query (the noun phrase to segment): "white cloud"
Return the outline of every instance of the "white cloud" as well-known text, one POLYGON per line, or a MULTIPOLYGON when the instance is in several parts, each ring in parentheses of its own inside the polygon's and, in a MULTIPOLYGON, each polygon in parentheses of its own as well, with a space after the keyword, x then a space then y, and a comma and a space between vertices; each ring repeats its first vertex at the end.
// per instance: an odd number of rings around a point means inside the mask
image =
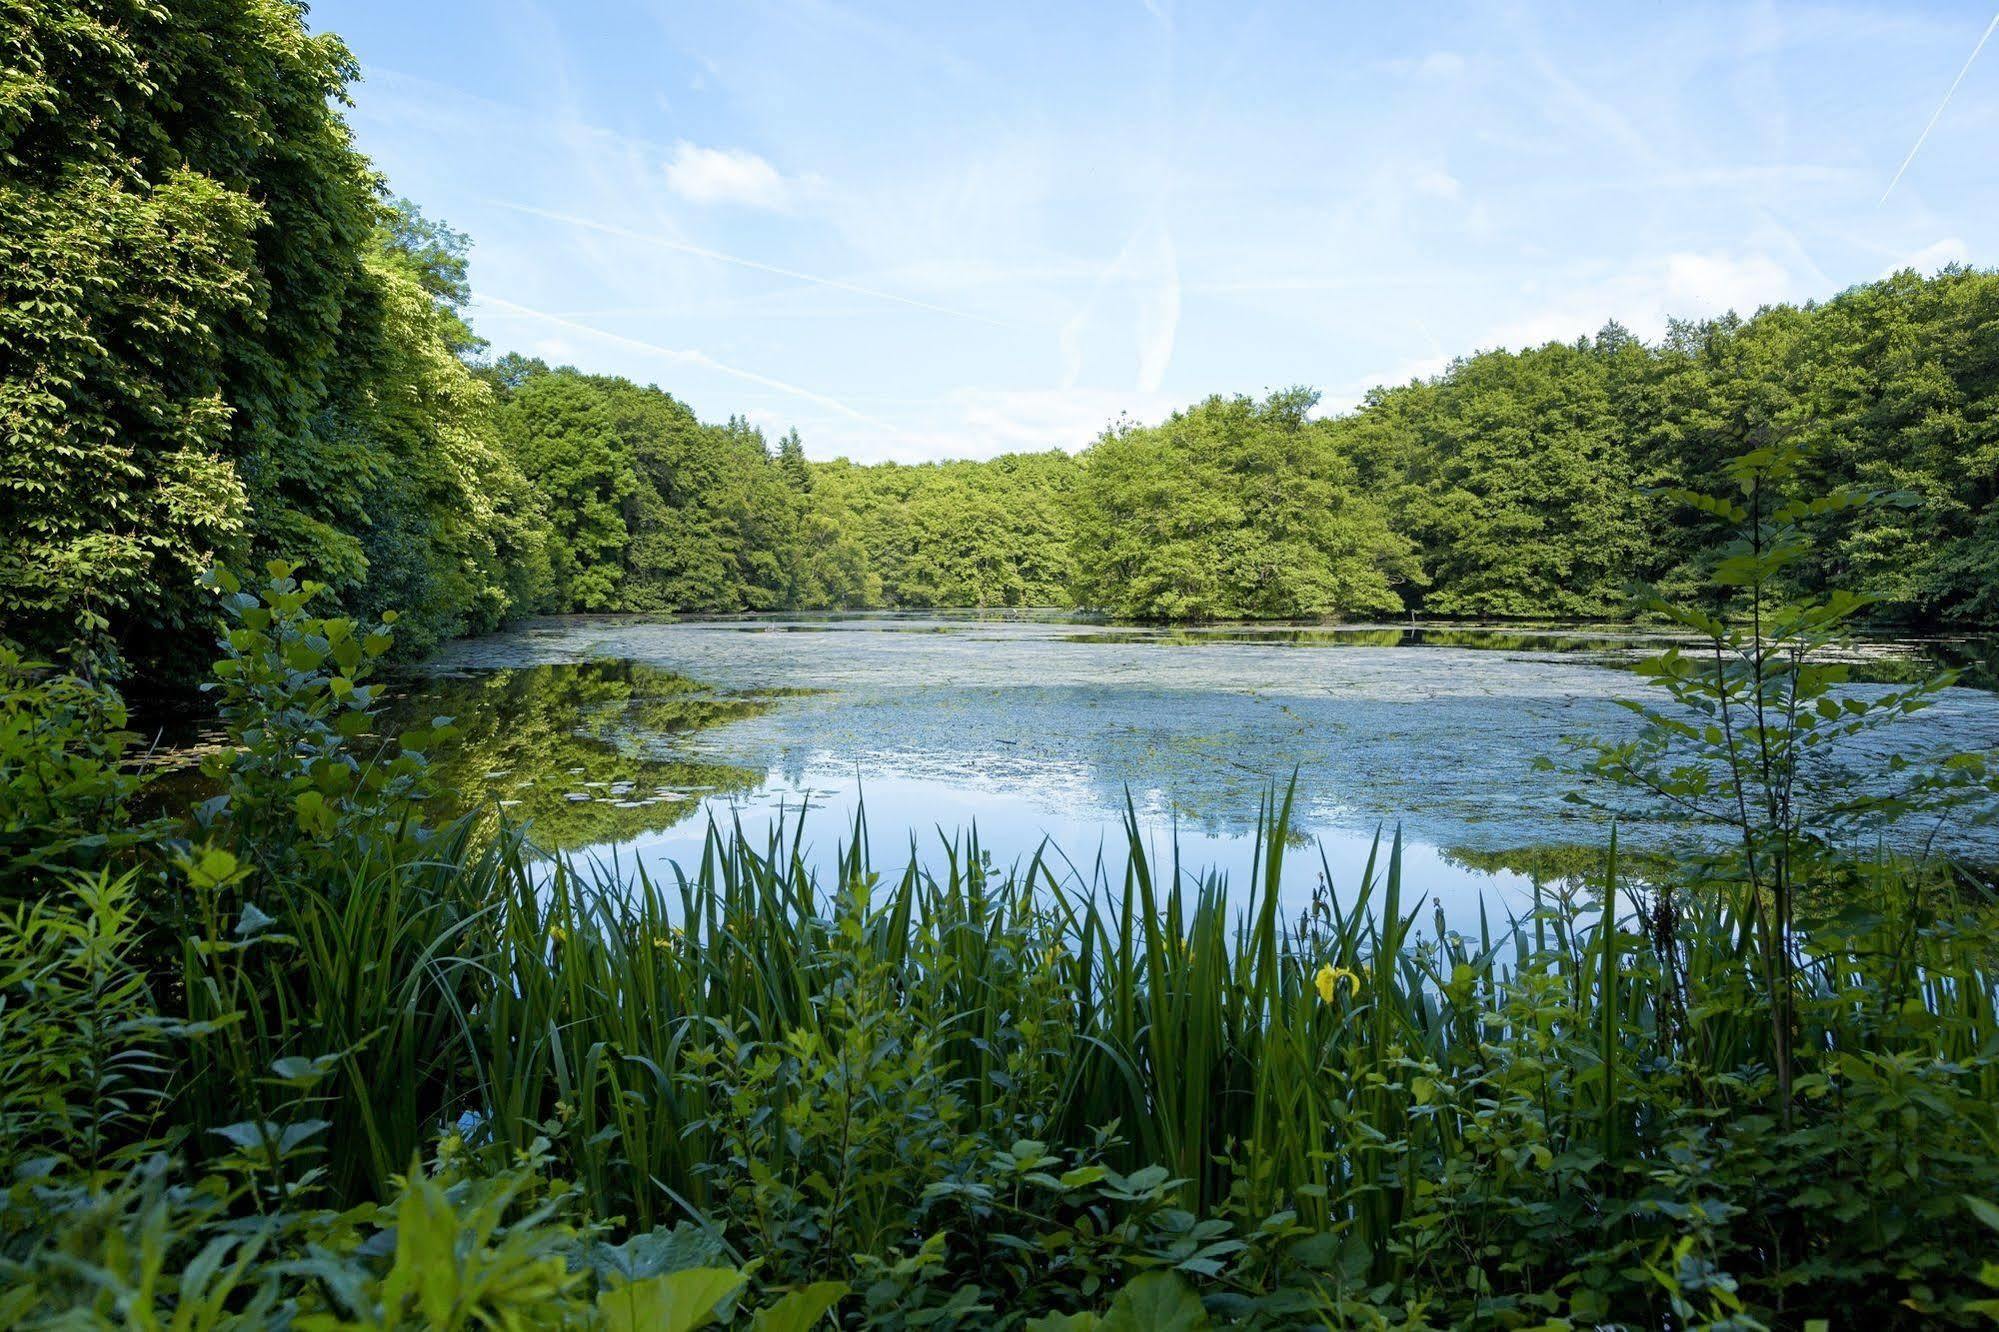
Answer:
POLYGON ((1530 316, 1505 323, 1477 344, 1481 347, 1525 347, 1592 334, 1613 317, 1641 337, 1656 338, 1664 333, 1669 317, 1702 318, 1734 311, 1746 317, 1762 305, 1814 295, 1813 283, 1765 252, 1682 251, 1620 273, 1574 283, 1549 306, 1530 316))
POLYGON ((1064 389, 1075 386, 1083 376, 1090 352, 1116 364, 1123 357, 1107 345, 1100 333, 1129 327, 1136 363, 1138 392, 1150 395, 1159 389, 1173 356, 1181 313, 1182 289, 1177 252, 1170 229, 1162 218, 1153 216, 1134 230, 1117 256, 1099 271, 1089 296, 1060 327, 1057 346, 1064 366, 1064 389))
POLYGON ((1461 54, 1447 50, 1439 50, 1428 53, 1417 59, 1398 59, 1389 61, 1386 66, 1395 72, 1433 79, 1454 79, 1465 72, 1467 62, 1461 54))
POLYGON ((1460 181, 1448 172, 1437 168, 1420 168, 1411 175, 1408 185, 1412 192, 1421 196, 1449 201, 1458 199, 1463 191, 1460 181))
POLYGON ((1326 388, 1312 414, 1316 418, 1342 415, 1356 409, 1370 390, 1380 386, 1401 386, 1413 380, 1423 380, 1441 374, 1450 367, 1454 357, 1446 353, 1405 359, 1378 373, 1371 374, 1345 384, 1326 388))
POLYGON ((775 442, 792 426, 792 417, 768 408, 750 407, 739 413, 749 424, 763 431, 769 441, 775 442))
POLYGON ((1779 261, 1765 254, 1733 255, 1682 252, 1667 256, 1659 299, 1661 312, 1708 314, 1734 309, 1747 315, 1762 303, 1782 299, 1793 286, 1790 273, 1779 261))
POLYGON ((792 397, 808 401, 876 430, 897 434, 893 426, 824 393, 722 361, 698 349, 674 348, 602 329, 488 294, 474 298, 474 313, 509 316, 556 327, 654 358, 705 370, 792 397))
POLYGON ((1141 298, 1138 323, 1139 389, 1148 395, 1160 388, 1173 355, 1181 310, 1181 285, 1176 254, 1170 232, 1162 228, 1159 240, 1159 282, 1141 298))
POLYGON ((982 315, 918 300, 891 292, 780 266, 691 244, 670 236, 643 233, 580 216, 496 200, 493 206, 638 244, 649 249, 667 249, 730 265, 789 278, 802 282, 926 310, 1005 327, 1001 322, 982 315))
POLYGON ((768 160, 746 150, 705 148, 683 140, 676 144, 664 170, 669 188, 684 198, 699 204, 733 204, 776 211, 789 207, 794 187, 768 160))
POLYGON ((1903 269, 1914 269, 1918 274, 1928 275, 1951 263, 1967 264, 1971 261, 1969 248, 1962 238, 1953 236, 1941 239, 1906 256, 1883 271, 1883 277, 1903 269))
POLYGON ((1173 409, 1157 392, 1129 392, 1088 388, 1003 390, 962 389, 949 396, 958 416, 955 432, 971 450, 981 455, 1057 448, 1074 451, 1087 446, 1122 415, 1155 421, 1173 409))

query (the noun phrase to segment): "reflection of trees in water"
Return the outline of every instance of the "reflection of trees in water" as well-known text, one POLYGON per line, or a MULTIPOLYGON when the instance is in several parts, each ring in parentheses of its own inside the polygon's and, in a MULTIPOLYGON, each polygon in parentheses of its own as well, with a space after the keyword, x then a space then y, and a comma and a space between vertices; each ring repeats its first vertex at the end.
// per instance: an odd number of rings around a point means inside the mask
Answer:
POLYGON ((432 677, 411 688, 394 706, 385 730, 425 723, 434 716, 453 716, 461 735, 431 756, 440 815, 478 811, 482 823, 531 823, 534 843, 549 851, 628 840, 673 825, 693 811, 704 794, 751 789, 763 774, 726 764, 658 758, 657 740, 753 716, 771 706, 764 695, 720 694, 689 678, 634 662, 605 660, 432 677))
MULTIPOLYGON (((1281 800, 1283 789, 1281 781, 1238 784, 1226 793, 1203 793, 1200 805, 1182 797, 1160 803, 1155 811, 1140 810, 1142 816, 1151 814, 1169 819, 1177 829, 1216 839, 1239 838, 1257 831, 1264 821, 1261 802, 1273 793, 1281 800)), ((1308 851, 1317 846, 1317 833, 1310 825, 1310 811, 1302 806, 1293 810, 1293 817, 1284 834, 1287 850, 1308 851)))
MULTIPOLYGON (((1356 625, 1222 625, 1167 627, 1121 626, 1083 630, 1062 636, 1062 641, 1080 644, 1142 644, 1169 647, 1253 645, 1312 647, 1441 647, 1473 650, 1595 656, 1602 665, 1621 669, 1673 642, 1684 646, 1696 640, 1648 625, 1480 625, 1476 624, 1356 625)), ((1983 690, 1999 690, 1999 637, 1895 638, 1862 638, 1851 650, 1833 657, 1850 665, 1855 683, 1912 684, 1945 669, 1960 671, 1960 685, 1983 690)))
MULTIPOLYGON (((1444 862, 1486 874, 1510 873, 1552 887, 1579 889, 1589 886, 1601 886, 1607 865, 1607 847, 1603 845, 1571 844, 1545 844, 1495 850, 1454 847, 1439 850, 1444 862)), ((1619 879, 1622 887, 1636 887, 1657 877, 1669 863, 1663 856, 1626 847, 1619 851, 1619 879)))

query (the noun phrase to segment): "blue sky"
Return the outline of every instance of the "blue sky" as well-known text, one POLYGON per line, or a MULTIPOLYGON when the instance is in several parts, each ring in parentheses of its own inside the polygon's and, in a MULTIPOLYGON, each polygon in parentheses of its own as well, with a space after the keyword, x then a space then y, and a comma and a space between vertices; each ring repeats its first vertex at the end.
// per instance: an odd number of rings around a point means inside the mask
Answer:
POLYGON ((394 189, 473 237, 474 324, 495 346, 660 384, 713 420, 740 412, 775 432, 796 424, 811 456, 909 460, 1085 444, 1115 416, 1151 420, 1207 394, 1310 384, 1338 411, 1372 385, 1437 372, 1457 353, 1590 333, 1612 316, 1652 338, 1667 318, 1822 297, 1901 266, 1999 262, 1999 38, 1970 67, 1899 179, 1895 175, 1992 22, 1994 1, 1827 6, 1638 2, 1579 5, 1048 3, 570 0, 318 0, 313 26, 342 34, 364 67, 351 123, 394 189))

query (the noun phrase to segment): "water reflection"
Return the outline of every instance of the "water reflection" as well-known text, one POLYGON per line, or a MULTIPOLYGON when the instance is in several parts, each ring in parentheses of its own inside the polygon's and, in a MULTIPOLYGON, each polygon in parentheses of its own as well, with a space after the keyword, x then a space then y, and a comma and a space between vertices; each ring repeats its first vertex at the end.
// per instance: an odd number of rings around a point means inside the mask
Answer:
MULTIPOLYGON (((1083 869, 1100 853, 1120 864, 1127 797, 1154 849, 1169 858, 1176 836, 1184 865, 1246 873, 1259 798, 1297 773, 1299 801, 1287 892, 1307 893, 1322 873, 1343 889, 1357 882, 1377 828, 1403 831, 1411 890, 1467 903, 1481 890, 1574 880, 1594 869, 1608 826, 1563 799, 1573 779, 1533 766, 1575 734, 1612 735, 1634 723, 1620 703, 1645 691, 1624 665, 1670 640, 1621 627, 1233 626, 1193 629, 1113 628, 1052 615, 907 615, 674 620, 581 616, 451 646, 411 688, 409 716, 458 715, 466 752, 438 756, 458 808, 494 798, 547 848, 642 864, 661 875, 696 858, 710 820, 762 837, 773 819, 809 804, 808 841, 825 858, 865 805, 879 868, 940 854, 941 838, 974 825, 998 860, 1022 858, 1050 838, 1083 869)), ((1894 729, 1900 749, 1999 746, 1999 698, 1963 687, 1894 729)), ((1931 672, 1941 661, 1938 645, 1883 642, 1862 647, 1863 676, 1931 672)), ((1625 843, 1635 854, 1660 830, 1626 824, 1625 843)))
POLYGON ((714 795, 750 790, 763 779, 761 771, 723 762, 679 758, 662 749, 682 734, 752 717, 771 706, 769 695, 723 693, 679 674, 631 661, 598 661, 429 676, 402 692, 386 721, 390 731, 441 716, 454 717, 461 736, 433 753, 432 778, 443 817, 473 811, 491 825, 501 817, 531 825, 537 844, 550 852, 627 841, 683 820, 714 795))
MULTIPOLYGON (((1120 892, 1128 858, 1128 833, 1117 817, 1087 805, 1049 806, 1030 793, 993 787, 941 787, 932 781, 889 775, 798 784, 775 771, 753 789, 711 797, 693 817, 639 836, 591 847, 574 859, 605 876, 646 875, 671 884, 677 869, 697 866, 712 828, 726 836, 735 827, 758 839, 777 826, 800 834, 797 851, 825 882, 833 880, 838 852, 861 827, 871 868, 893 880, 911 863, 937 873, 951 859, 964 863, 975 831, 979 849, 996 869, 1021 869, 1037 857, 1048 874, 1073 893, 1120 892)), ((1135 793, 1132 809, 1155 881, 1191 890, 1212 874, 1233 885, 1262 881, 1259 847, 1251 830, 1188 823, 1155 793, 1135 793)), ((1499 917, 1526 908, 1536 877, 1498 863, 1482 865, 1431 844, 1405 838, 1401 848, 1407 906, 1423 904, 1422 923, 1428 930, 1433 910, 1460 927, 1475 929, 1483 906, 1499 917)), ((1372 863, 1376 905, 1396 831, 1300 825, 1292 830, 1283 862, 1280 901, 1287 919, 1308 908, 1322 883, 1351 904, 1372 863)), ((1601 850, 1578 847, 1576 860, 1596 859, 1593 873, 1601 873, 1601 850)))
MULTIPOLYGON (((1065 635, 1069 642, 1142 644, 1177 647, 1247 646, 1452 648, 1486 652, 1576 654, 1606 666, 1628 666, 1673 645, 1696 650, 1704 642, 1666 630, 1641 626, 1563 625, 1500 625, 1413 624, 1407 625, 1343 625, 1233 624, 1159 627, 1127 626, 1093 628, 1065 635)), ((1982 636, 1899 637, 1884 634, 1863 637, 1849 647, 1829 652, 1827 659, 1846 661, 1856 682, 1907 685, 1951 669, 1965 688, 1999 690, 1999 640, 1982 636)))

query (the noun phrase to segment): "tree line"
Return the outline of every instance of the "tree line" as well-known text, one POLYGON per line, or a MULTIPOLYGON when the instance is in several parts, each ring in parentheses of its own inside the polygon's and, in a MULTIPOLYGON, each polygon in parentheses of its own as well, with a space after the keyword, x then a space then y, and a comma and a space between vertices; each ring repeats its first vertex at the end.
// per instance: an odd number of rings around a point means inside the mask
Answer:
POLYGON ((1375 390, 1352 412, 1321 416, 1309 390, 1206 399, 1154 426, 1121 421, 1081 450, 918 465, 808 461, 796 430, 774 442, 742 418, 708 424, 662 388, 488 351, 466 322, 468 239, 395 199, 350 138, 340 101, 357 68, 336 37, 310 33, 290 0, 160 7, 26 0, 2 38, 13 77, 0 83, 0 632, 42 651, 109 648, 149 677, 183 677, 215 611, 197 576, 212 562, 297 558, 356 615, 400 608, 409 651, 543 612, 728 612, 802 608, 1078 605, 1129 618, 1621 615, 1634 580, 1687 589, 1703 581, 1709 533, 1696 519, 1661 519, 1645 494, 1754 448, 1804 442, 1814 488, 1869 487, 1903 497, 1819 538, 1789 575, 1804 593, 1837 582, 1873 597, 1883 618, 1926 625, 1999 623, 1999 274, 1954 266, 1928 278, 1906 271, 1814 303, 1676 324, 1655 344, 1611 323, 1593 338, 1465 357, 1432 378, 1375 390))

